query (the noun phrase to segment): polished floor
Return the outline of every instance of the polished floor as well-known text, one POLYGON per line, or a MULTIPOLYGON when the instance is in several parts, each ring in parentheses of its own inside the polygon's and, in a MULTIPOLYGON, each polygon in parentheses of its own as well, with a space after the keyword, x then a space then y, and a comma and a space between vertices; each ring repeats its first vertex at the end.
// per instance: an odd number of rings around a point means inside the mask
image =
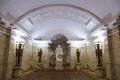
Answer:
POLYGON ((83 73, 76 71, 69 71, 65 72, 61 71, 51 71, 53 72, 49 71, 50 72, 37 72, 30 76, 25 79, 26 80, 91 80, 87 78, 83 73))

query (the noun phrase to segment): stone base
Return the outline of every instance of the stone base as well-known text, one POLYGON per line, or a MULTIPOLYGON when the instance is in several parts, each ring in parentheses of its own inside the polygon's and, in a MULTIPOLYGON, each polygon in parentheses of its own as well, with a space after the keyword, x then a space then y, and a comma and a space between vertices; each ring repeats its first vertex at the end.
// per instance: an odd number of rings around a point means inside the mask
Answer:
POLYGON ((77 70, 80 70, 81 68, 81 64, 79 63, 76 64, 77 70))
POLYGON ((39 70, 43 69, 43 64, 42 63, 38 63, 37 66, 38 71, 39 70))
POLYGON ((56 65, 55 69, 58 70, 63 70, 63 61, 56 61, 56 65))
POLYGON ((37 66, 42 66, 42 63, 38 63, 37 66))
POLYGON ((22 67, 15 67, 13 73, 13 78, 18 78, 22 77, 22 72, 24 71, 20 68, 22 67))
POLYGON ((99 67, 96 69, 96 73, 98 77, 103 78, 105 77, 105 71, 103 67, 99 67))

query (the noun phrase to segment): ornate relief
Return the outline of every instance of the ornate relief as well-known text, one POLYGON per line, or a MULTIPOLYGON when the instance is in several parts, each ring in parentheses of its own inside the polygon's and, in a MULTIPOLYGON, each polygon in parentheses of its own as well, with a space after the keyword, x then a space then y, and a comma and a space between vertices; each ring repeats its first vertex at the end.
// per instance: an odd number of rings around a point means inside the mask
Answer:
MULTIPOLYGON (((18 18, 15 22, 15 23, 19 23, 20 24, 24 27, 26 31, 30 32, 30 31, 32 32, 33 31, 32 28, 34 28, 34 25, 46 21, 53 19, 59 19, 70 20, 74 22, 79 24, 79 25, 83 27, 84 30, 83 31, 85 30, 85 34, 87 32, 88 34, 90 30, 85 29, 88 27, 86 27, 89 23, 91 21, 96 24, 100 24, 98 23, 104 24, 98 17, 91 12, 82 8, 76 6, 64 4, 50 4, 52 5, 47 5, 36 8, 29 11, 24 14, 18 18), (29 29, 28 26, 23 26, 23 22, 27 21, 25 20, 29 20, 30 24, 31 22, 33 26, 31 28, 31 25, 29 29)), ((95 26, 93 27, 91 28, 93 28, 97 27, 95 26)))
POLYGON ((50 7, 45 7, 34 11, 30 13, 26 16, 25 15, 24 19, 21 19, 20 22, 21 23, 28 19, 30 19, 33 24, 44 21, 54 18, 61 18, 71 20, 81 24, 82 22, 82 24, 86 24, 90 21, 88 20, 92 20, 92 19, 89 14, 89 18, 87 12, 85 13, 86 12, 75 8, 74 8, 66 6, 48 6, 50 7))
POLYGON ((81 13, 83 12, 73 9, 74 8, 70 8, 63 6, 65 7, 58 6, 60 7, 52 7, 51 9, 51 7, 38 10, 39 11, 34 12, 34 14, 31 14, 33 15, 29 18, 32 22, 32 23, 36 24, 34 23, 40 22, 54 18, 61 18, 71 20, 79 23, 86 24, 87 24, 90 19, 91 18, 89 18, 84 14, 81 13))

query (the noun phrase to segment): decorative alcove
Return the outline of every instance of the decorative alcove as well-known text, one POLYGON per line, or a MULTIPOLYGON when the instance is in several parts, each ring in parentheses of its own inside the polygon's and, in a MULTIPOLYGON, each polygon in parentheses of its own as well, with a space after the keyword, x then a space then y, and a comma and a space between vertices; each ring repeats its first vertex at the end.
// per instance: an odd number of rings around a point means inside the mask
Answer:
POLYGON ((54 55, 56 55, 55 51, 58 45, 60 45, 63 51, 63 62, 67 63, 67 59, 68 59, 70 53, 69 48, 69 44, 67 43, 68 39, 63 35, 62 34, 58 34, 54 36, 53 36, 51 40, 52 43, 49 44, 49 50, 50 52, 48 53, 52 53, 50 56, 50 62, 52 62, 54 64, 56 60, 56 56, 54 55))

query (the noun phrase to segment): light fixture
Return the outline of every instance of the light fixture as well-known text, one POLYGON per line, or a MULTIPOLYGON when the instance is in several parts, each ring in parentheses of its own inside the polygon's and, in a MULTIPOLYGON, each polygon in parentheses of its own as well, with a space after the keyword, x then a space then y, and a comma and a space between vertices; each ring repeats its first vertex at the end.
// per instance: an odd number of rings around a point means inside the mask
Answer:
POLYGON ((15 43, 16 56, 16 66, 21 66, 22 56, 23 55, 24 43, 20 42, 16 42, 18 43, 15 43))
POLYGON ((95 49, 97 61, 97 65, 98 67, 102 67, 102 44, 101 43, 97 43, 95 44, 96 48, 95 49))

